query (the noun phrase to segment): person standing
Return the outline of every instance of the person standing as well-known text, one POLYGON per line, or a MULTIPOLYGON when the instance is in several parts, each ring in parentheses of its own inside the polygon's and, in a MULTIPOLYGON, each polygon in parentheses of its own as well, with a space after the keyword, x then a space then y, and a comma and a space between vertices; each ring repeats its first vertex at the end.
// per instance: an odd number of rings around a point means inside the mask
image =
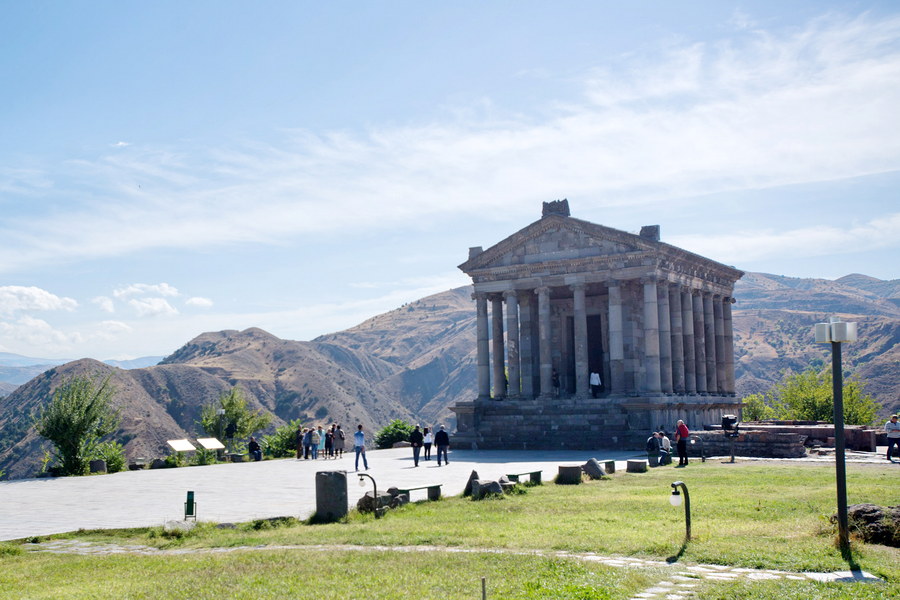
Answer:
POLYGON ((590 373, 590 377, 589 381, 592 395, 593 398, 597 398, 600 392, 601 384, 601 380, 600 376, 598 372, 595 371, 590 373))
POLYGON ((325 431, 325 453, 326 457, 330 458, 334 458, 334 424, 330 428, 325 431))
POLYGON ((320 431, 321 433, 321 425, 316 429, 311 429, 310 438, 310 447, 313 461, 318 459, 320 443, 322 441, 320 431))
POLYGON ((675 435, 677 451, 679 456, 679 466, 687 466, 688 462, 687 447, 687 440, 690 435, 689 431, 683 420, 678 420, 675 435))
POLYGON ((345 435, 339 424, 335 424, 334 443, 334 449, 338 457, 342 457, 345 446, 345 435))
POLYGON ((354 434, 354 443, 356 455, 355 466, 356 471, 358 471, 359 459, 361 454, 362 456, 365 468, 367 471, 369 468, 367 461, 365 450, 365 435, 363 431, 363 425, 359 423, 357 430, 354 434))
POLYGON ((887 434, 887 452, 886 456, 889 461, 893 462, 892 457, 892 450, 895 445, 900 451, 900 422, 898 422, 898 414, 893 414, 885 425, 885 430, 887 434))
POLYGON ((416 425, 410 436, 409 440, 413 450, 414 466, 418 468, 419 459, 423 443, 424 443, 424 435, 420 430, 420 426, 416 425))
POLYGON ((308 428, 304 430, 303 440, 304 454, 304 459, 306 460, 310 459, 312 452, 311 437, 313 432, 313 428, 308 428))
POLYGON ((430 432, 429 428, 424 428, 423 432, 424 436, 423 437, 424 459, 428 462, 430 459, 431 449, 433 442, 433 437, 430 432))
POLYGON ((441 457, 443 453, 445 464, 449 464, 448 455, 448 450, 450 442, 449 436, 445 430, 444 426, 441 425, 438 432, 434 435, 434 441, 437 451, 437 462, 439 467, 441 464, 441 457))
POLYGON ((560 377, 558 372, 555 368, 552 369, 551 380, 553 391, 554 397, 559 398, 560 396, 560 377))
POLYGON ((296 433, 296 458, 297 460, 301 459, 303 452, 303 443, 304 431, 299 424, 296 433))
POLYGON ((318 425, 316 433, 318 434, 319 440, 317 445, 316 458, 321 454, 324 459, 325 457, 325 443, 326 441, 325 436, 325 432, 322 425, 318 425))

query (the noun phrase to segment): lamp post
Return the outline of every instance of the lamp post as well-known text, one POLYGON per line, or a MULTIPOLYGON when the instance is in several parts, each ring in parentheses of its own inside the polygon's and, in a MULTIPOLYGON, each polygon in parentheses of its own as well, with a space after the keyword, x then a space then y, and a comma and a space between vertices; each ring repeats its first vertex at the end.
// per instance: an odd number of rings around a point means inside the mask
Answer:
MULTIPOLYGON (((216 412, 218 419, 218 439, 220 442, 223 438, 223 422, 226 412, 225 408, 219 408, 216 412)), ((222 461, 224 460, 224 448, 219 448, 221 449, 217 449, 217 460, 222 461)))
POLYGON ((681 481, 676 481, 671 484, 672 489, 672 493, 669 500, 671 505, 677 507, 682 503, 682 498, 678 488, 680 487, 683 491, 685 509, 686 531, 685 541, 691 541, 691 526, 690 503, 690 499, 688 489, 685 483, 681 481))
POLYGON ((849 551, 849 529, 846 484, 845 447, 844 430, 841 343, 857 341, 857 323, 842 322, 838 317, 832 317, 829 323, 819 323, 815 325, 815 342, 820 343, 830 343, 832 348, 832 375, 834 408, 833 406, 835 441, 837 506, 839 545, 842 551, 849 551))
POLYGON ((374 513, 376 518, 379 518, 381 515, 379 509, 378 502, 377 485, 375 479, 371 475, 364 473, 358 473, 360 487, 365 487, 365 482, 364 478, 367 478, 372 481, 373 487, 373 499, 374 513))

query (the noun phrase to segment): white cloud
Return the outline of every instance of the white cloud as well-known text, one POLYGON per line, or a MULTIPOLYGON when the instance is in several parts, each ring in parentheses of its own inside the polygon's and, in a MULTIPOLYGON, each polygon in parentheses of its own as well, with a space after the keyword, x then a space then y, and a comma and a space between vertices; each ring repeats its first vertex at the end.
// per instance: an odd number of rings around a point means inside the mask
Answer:
POLYGON ((118 339, 121 335, 131 333, 134 328, 123 322, 119 321, 107 320, 100 323, 92 334, 91 337, 103 340, 113 340, 118 339))
POLYGON ((77 333, 67 333, 55 328, 45 321, 27 315, 23 315, 14 320, 8 321, 0 321, 0 337, 15 342, 17 346, 22 344, 36 348, 42 348, 54 350, 59 347, 70 348, 74 345, 83 341, 83 337, 77 333))
POLYGON ((58 296, 40 288, 32 286, 0 286, 0 314, 10 314, 20 311, 56 311, 60 310, 73 311, 78 305, 74 299, 58 296))
POLYGON ((171 316, 176 315, 180 312, 168 303, 168 301, 162 298, 135 298, 128 301, 128 303, 137 313, 139 317, 154 316, 171 316))
POLYGON ((786 230, 748 230, 719 235, 697 235, 673 237, 670 243, 704 256, 716 256, 717 260, 735 264, 787 256, 795 258, 830 255, 842 251, 857 252, 896 247, 900 244, 900 212, 864 223, 850 224, 844 228, 829 226, 816 226, 786 230))
POLYGON ((201 308, 208 308, 213 306, 213 301, 207 298, 199 297, 191 297, 185 301, 185 304, 189 306, 193 306, 201 308))
POLYGON ((144 295, 179 296, 179 292, 176 288, 166 283, 152 284, 135 283, 114 290, 113 295, 117 298, 124 298, 133 296, 144 295))
POLYGON ((97 296, 99 297, 92 298, 91 302, 95 304, 102 310, 109 313, 114 313, 115 309, 113 299, 106 296, 97 296))

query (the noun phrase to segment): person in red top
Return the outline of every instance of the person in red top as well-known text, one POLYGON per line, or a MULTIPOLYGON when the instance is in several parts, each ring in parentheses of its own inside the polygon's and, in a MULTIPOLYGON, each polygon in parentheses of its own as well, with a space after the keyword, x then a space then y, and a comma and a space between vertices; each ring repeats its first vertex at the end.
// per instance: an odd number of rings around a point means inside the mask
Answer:
POLYGON ((687 438, 689 437, 690 433, 687 427, 682 420, 678 420, 675 435, 677 450, 679 457, 679 466, 686 466, 688 463, 687 448, 687 438))

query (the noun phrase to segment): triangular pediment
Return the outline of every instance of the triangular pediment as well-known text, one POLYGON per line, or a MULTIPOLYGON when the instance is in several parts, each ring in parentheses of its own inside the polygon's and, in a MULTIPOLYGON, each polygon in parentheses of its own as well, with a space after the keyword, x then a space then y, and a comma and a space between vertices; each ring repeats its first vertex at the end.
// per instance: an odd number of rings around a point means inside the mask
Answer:
POLYGON ((633 234, 570 217, 552 215, 544 217, 482 252, 473 256, 458 268, 467 273, 484 269, 588 258, 630 254, 655 250, 658 243, 633 234))

